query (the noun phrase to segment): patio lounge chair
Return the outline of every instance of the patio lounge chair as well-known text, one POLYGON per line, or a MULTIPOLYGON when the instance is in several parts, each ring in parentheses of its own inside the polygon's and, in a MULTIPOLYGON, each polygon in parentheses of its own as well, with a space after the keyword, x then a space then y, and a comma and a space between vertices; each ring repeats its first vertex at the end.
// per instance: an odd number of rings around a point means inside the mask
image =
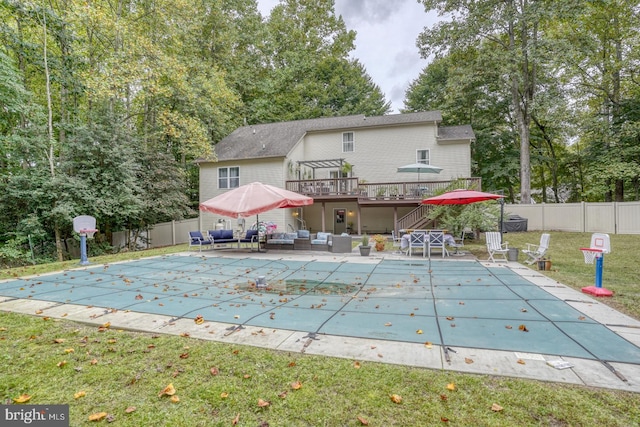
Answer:
POLYGON ((550 234, 544 232, 541 236, 540 241, 538 245, 527 243, 527 249, 521 251, 528 256, 528 260, 524 262, 530 265, 542 259, 545 255, 549 247, 550 238, 550 234))
POLYGON ((498 261, 493 257, 496 255, 502 255, 504 261, 508 261, 507 257, 508 249, 508 242, 501 243, 501 232, 486 232, 485 234, 487 250, 489 254, 489 261, 496 262, 498 261))
POLYGON ((213 242, 209 239, 203 236, 202 232, 198 231, 189 231, 189 248, 197 246, 201 252, 203 246, 209 245, 210 248, 213 242))

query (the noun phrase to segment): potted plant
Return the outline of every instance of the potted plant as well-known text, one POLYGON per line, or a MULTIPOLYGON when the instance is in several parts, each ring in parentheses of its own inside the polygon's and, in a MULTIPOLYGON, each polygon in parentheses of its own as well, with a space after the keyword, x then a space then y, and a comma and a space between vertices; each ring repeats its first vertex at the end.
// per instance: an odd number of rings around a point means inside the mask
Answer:
POLYGON ((364 234, 362 237, 361 245, 359 247, 360 252, 361 256, 369 256, 371 248, 369 244, 369 239, 368 235, 364 234))
POLYGON ((384 251, 387 239, 386 237, 379 234, 373 236, 373 241, 374 239, 376 251, 384 251))

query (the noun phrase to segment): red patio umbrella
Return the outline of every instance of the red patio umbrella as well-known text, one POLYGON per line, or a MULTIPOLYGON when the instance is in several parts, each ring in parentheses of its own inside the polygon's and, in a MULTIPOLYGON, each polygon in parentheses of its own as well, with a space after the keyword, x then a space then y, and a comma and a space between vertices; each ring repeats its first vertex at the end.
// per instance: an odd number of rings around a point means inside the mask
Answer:
POLYGON ((455 190, 422 200, 421 204, 446 205, 456 205, 469 204, 483 201, 500 199, 501 210, 500 219, 500 224, 501 242, 502 240, 504 208, 503 195, 501 195, 473 190, 461 189, 457 189, 455 190))
POLYGON ((201 203, 199 206, 200 210, 235 218, 255 215, 278 208, 286 208, 299 207, 313 204, 313 198, 290 191, 266 184, 258 182, 254 182, 233 189, 213 198, 201 203))
POLYGON ((504 196, 496 194, 464 189, 458 189, 422 200, 421 204, 447 205, 456 204, 467 204, 490 200, 499 199, 503 198, 504 196))

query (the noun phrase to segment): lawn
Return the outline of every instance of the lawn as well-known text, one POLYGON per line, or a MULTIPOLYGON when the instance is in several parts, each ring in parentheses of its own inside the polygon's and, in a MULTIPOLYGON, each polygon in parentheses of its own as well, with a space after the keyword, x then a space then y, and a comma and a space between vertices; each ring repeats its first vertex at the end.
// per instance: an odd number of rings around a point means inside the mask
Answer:
MULTIPOLYGON (((547 425, 585 426, 590 425, 627 426, 640 424, 640 407, 637 394, 632 393, 485 375, 473 375, 360 361, 283 352, 245 346, 212 342, 183 337, 156 335, 89 326, 68 321, 0 312, 0 340, 3 371, 0 381, 0 395, 5 405, 26 394, 29 404, 70 404, 70 426, 110 424, 121 426, 200 426, 224 425, 255 426, 404 426, 411 425, 506 426, 547 425), (93 414, 100 421, 88 421, 93 414)), ((604 301, 638 318, 637 276, 632 269, 638 236, 612 236, 612 253, 605 258, 604 286, 616 292, 615 296, 604 301)), ((552 233, 550 254, 554 269, 544 273, 575 288, 593 284, 594 266, 584 264, 579 247, 589 245, 590 233, 552 233)), ((175 252, 187 249, 183 246, 90 259, 95 263, 175 252)), ((0 272, 4 278, 77 266, 77 260, 63 264, 31 267, 0 272)), ((505 238, 514 247, 525 247, 525 242, 538 242, 540 233, 509 233, 505 238)), ((486 251, 481 243, 468 242, 464 248, 486 260, 486 251)))

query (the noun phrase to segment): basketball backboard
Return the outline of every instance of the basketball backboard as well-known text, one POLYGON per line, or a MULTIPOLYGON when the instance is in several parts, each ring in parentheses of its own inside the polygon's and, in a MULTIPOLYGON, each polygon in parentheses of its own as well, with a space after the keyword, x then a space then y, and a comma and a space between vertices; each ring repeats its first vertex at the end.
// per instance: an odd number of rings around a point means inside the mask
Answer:
POLYGON ((73 228, 75 232, 79 233, 83 230, 96 230, 96 220, 94 217, 87 215, 82 215, 74 218, 73 221, 73 228))
POLYGON ((601 249, 603 253, 607 254, 611 252, 611 251, 609 234, 597 233, 592 234, 590 248, 601 249))

